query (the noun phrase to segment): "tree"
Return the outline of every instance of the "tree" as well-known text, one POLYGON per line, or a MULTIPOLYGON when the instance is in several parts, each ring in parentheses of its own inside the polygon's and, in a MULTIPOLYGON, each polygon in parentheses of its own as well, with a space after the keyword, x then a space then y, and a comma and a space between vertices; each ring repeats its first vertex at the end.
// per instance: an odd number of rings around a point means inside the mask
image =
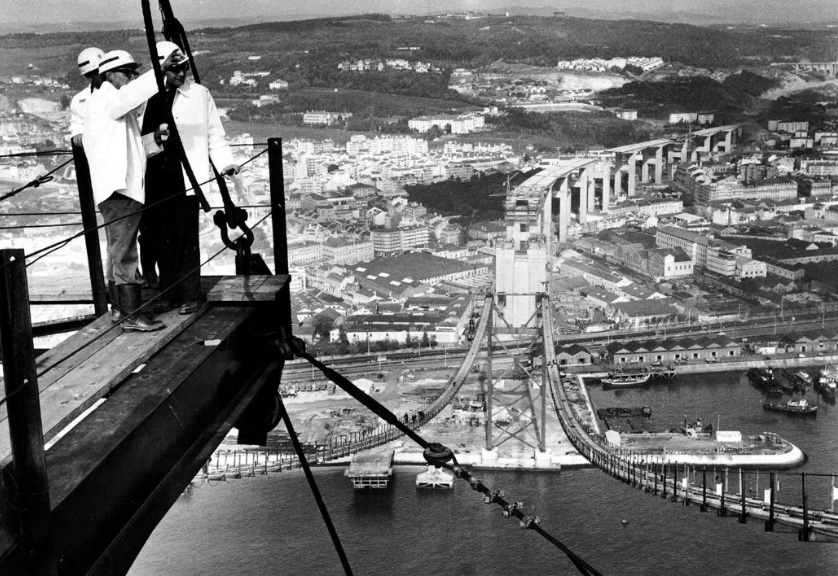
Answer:
POLYGON ((437 339, 435 334, 430 336, 430 347, 432 348, 436 348, 438 344, 437 339))
POLYGON ((428 334, 427 331, 424 331, 422 336, 421 343, 421 347, 425 348, 429 348, 430 346, 430 339, 428 334))
POLYGON ((314 332, 314 336, 327 341, 329 340, 331 331, 334 327, 334 320, 324 315, 319 315, 313 319, 312 325, 314 332))
POLYGON ((66 110, 68 109, 70 105, 71 99, 67 94, 62 94, 62 95, 59 100, 59 102, 61 110, 66 110))

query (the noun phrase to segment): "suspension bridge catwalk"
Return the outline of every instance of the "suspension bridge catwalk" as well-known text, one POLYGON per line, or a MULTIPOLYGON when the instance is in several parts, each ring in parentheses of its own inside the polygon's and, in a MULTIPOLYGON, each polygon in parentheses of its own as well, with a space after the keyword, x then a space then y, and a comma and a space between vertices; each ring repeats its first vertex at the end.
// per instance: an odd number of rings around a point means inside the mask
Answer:
POLYGON ((748 517, 764 521, 766 531, 773 531, 775 525, 787 526, 798 530, 799 538, 804 541, 816 540, 838 542, 838 514, 831 511, 808 509, 804 480, 817 474, 800 474, 800 480, 803 485, 801 505, 788 505, 775 502, 776 492, 775 473, 771 473, 766 499, 748 497, 743 487, 742 468, 738 470, 740 486, 738 494, 729 492, 723 483, 718 483, 711 472, 708 484, 708 467, 694 466, 691 471, 689 466, 667 461, 665 456, 654 456, 625 452, 607 442, 602 434, 592 426, 581 424, 574 412, 563 385, 556 362, 553 335, 552 315, 546 312, 543 316, 544 362, 548 370, 548 380, 556 412, 570 442, 590 463, 620 480, 642 490, 685 505, 696 504, 701 511, 716 510, 719 516, 736 515, 741 523, 745 523, 748 517), (701 482, 694 482, 691 478, 700 478, 701 482))
POLYGON ((281 139, 269 139, 267 149, 271 183, 270 213, 253 226, 271 219, 276 273, 271 273, 259 255, 249 253, 254 235, 239 213, 240 236, 231 240, 226 229, 221 232, 227 248, 236 250, 236 276, 202 276, 204 302, 196 313, 183 317, 175 310, 160 316, 167 328, 153 333, 125 333, 107 312, 41 356, 34 357, 26 268, 29 256, 22 250, 0 250, 0 335, 5 376, 0 391, 0 573, 5 576, 54 574, 69 575, 116 575, 126 573, 152 531, 232 427, 238 428, 241 443, 265 445, 266 434, 280 421, 278 388, 288 351, 282 343, 292 336, 281 139))

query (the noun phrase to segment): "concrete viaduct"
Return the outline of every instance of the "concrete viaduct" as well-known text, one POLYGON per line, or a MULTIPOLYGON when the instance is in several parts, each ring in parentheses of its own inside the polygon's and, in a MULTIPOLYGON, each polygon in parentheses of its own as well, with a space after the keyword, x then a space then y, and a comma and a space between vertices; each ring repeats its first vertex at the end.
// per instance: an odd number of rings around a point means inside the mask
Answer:
MULTIPOLYGON (((618 194, 624 189, 629 197, 634 196, 636 188, 638 163, 640 164, 640 182, 662 184, 665 168, 679 162, 696 162, 713 153, 724 153, 729 152, 742 133, 742 125, 735 124, 705 129, 687 134, 682 141, 663 139, 647 141, 609 149, 608 152, 613 154, 613 164, 605 166, 605 173, 601 175, 603 183, 603 198, 610 197, 610 179, 613 172, 613 190, 618 194), (624 176, 628 182, 623 186, 624 176)), ((603 207, 607 210, 608 203, 603 201, 603 207)))

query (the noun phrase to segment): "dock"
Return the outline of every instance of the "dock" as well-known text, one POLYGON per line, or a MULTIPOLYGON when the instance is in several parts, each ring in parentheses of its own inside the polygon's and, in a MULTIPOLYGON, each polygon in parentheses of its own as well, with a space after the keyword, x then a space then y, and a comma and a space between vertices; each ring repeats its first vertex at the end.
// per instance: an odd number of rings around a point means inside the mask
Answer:
POLYGON ((416 489, 452 489, 454 480, 453 474, 447 473, 442 469, 429 465, 427 471, 417 475, 416 480, 416 489))
POLYGON ((394 450, 388 449, 384 451, 370 452, 360 452, 353 455, 350 466, 345 475, 350 478, 353 488, 357 490, 369 489, 380 490, 388 488, 390 479, 393 473, 393 466, 394 450))

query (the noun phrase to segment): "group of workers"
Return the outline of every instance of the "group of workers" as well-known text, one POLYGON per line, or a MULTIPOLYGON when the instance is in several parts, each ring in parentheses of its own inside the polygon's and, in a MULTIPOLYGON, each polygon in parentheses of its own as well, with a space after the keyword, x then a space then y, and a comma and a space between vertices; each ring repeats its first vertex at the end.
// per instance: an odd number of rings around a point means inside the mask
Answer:
POLYGON ((141 309, 142 284, 159 286, 161 293, 152 311, 157 315, 179 307, 179 314, 189 315, 197 310, 200 291, 199 203, 181 162, 180 145, 199 184, 211 178, 211 161, 223 176, 236 175, 240 169, 227 142, 214 100, 207 89, 188 78, 189 60, 174 42, 160 41, 156 46, 166 90, 160 93, 153 69, 139 74, 140 63, 124 50, 103 51, 93 47, 83 50, 78 57, 79 71, 90 83, 71 100, 71 140, 76 158, 86 158, 94 199, 103 217, 107 241, 106 276, 113 321, 122 323, 122 330, 148 332, 165 328, 164 324, 141 309), (180 144, 169 136, 179 134, 180 144))

